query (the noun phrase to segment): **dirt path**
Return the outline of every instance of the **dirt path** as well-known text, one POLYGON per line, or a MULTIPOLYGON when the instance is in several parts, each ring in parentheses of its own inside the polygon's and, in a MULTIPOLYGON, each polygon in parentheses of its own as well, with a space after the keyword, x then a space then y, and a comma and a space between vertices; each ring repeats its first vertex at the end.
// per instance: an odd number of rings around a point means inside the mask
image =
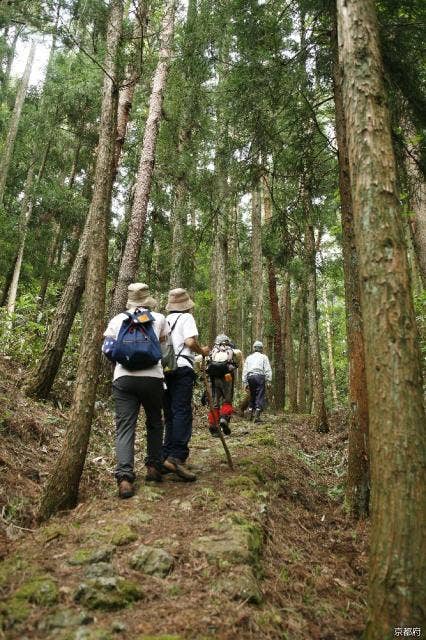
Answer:
POLYGON ((99 434, 102 419, 96 427, 84 485, 85 499, 74 512, 52 519, 48 525, 18 540, 0 570, 0 585, 4 597, 1 612, 4 639, 101 640, 196 639, 219 638, 223 640, 253 638, 325 640, 342 640, 360 637, 364 617, 365 567, 365 531, 361 525, 356 530, 343 514, 341 484, 343 431, 337 421, 332 436, 313 434, 308 417, 292 416, 257 425, 238 420, 228 441, 236 466, 234 473, 227 468, 220 442, 210 437, 200 419, 193 441, 192 462, 200 477, 193 485, 174 481, 172 476, 157 486, 140 483, 136 498, 119 502, 109 473, 112 453, 99 434))

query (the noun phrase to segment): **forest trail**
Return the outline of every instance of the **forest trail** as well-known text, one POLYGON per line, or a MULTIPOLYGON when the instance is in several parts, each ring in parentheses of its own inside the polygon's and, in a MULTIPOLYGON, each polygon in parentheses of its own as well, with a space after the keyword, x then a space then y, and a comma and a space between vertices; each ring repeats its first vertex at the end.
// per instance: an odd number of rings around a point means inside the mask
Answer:
MULTIPOLYGON (((267 422, 258 426, 236 418, 228 444, 235 462, 234 473, 228 469, 220 442, 209 435, 202 410, 198 408, 191 460, 200 480, 192 484, 173 481, 172 476, 154 487, 140 480, 135 498, 119 502, 110 471, 113 459, 111 414, 106 408, 96 420, 83 488, 83 500, 74 511, 56 518, 32 533, 24 532, 10 546, 0 573, 3 639, 101 640, 196 639, 219 638, 225 640, 250 638, 332 640, 359 638, 363 627, 366 584, 365 525, 355 527, 344 515, 342 501, 343 448, 346 440, 344 414, 335 414, 331 434, 322 437, 315 433, 309 416, 267 416, 267 422)), ((48 405, 34 405, 30 412, 38 421, 48 405)), ((141 428, 137 448, 142 478, 141 428)))

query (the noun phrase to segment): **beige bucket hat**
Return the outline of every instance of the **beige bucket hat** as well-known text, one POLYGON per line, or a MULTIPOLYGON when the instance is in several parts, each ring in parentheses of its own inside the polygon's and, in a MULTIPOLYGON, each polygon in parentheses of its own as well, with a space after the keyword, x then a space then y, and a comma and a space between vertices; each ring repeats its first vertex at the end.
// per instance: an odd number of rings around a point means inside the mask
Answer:
POLYGON ((185 311, 193 308, 195 304, 189 295, 186 289, 180 288, 175 288, 177 289, 170 290, 168 296, 168 301, 166 307, 166 311, 185 311))
POLYGON ((157 302, 150 294, 148 285, 144 283, 133 283, 128 286, 128 297, 126 305, 126 309, 133 308, 142 307, 152 309, 157 307, 157 302))

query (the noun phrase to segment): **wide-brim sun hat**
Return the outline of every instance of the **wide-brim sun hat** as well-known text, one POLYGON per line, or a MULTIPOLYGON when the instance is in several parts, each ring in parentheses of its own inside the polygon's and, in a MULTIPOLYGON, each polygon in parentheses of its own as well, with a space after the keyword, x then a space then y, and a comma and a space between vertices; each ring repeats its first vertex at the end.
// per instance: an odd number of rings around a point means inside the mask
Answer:
POLYGON ((166 307, 166 311, 186 311, 191 309, 196 305, 190 297, 186 289, 181 288, 177 288, 169 291, 168 297, 168 301, 166 307))
POLYGON ((257 340, 253 343, 253 349, 256 350, 263 349, 263 343, 261 341, 257 340))
POLYGON ((152 309, 158 306, 157 300, 151 296, 148 285, 144 283, 133 283, 128 286, 128 298, 126 304, 127 309, 140 307, 152 309))

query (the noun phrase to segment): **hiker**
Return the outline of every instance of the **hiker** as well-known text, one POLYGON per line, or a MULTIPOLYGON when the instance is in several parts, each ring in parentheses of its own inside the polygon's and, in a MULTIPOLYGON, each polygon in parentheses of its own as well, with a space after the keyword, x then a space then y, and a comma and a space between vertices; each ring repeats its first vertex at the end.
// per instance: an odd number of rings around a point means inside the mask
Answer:
POLYGON ((194 364, 195 354, 208 355, 210 350, 208 346, 200 346, 198 339, 198 330, 192 312, 194 304, 186 290, 182 288, 177 288, 169 291, 166 309, 169 313, 167 319, 170 329, 170 335, 176 357, 176 368, 166 374, 166 383, 167 387, 164 399, 165 437, 162 452, 163 465, 165 470, 174 473, 185 481, 196 481, 196 475, 189 470, 185 463, 189 454, 189 449, 188 445, 192 434, 192 396, 195 379, 194 364))
POLYGON ((124 499, 134 496, 133 484, 135 479, 134 464, 134 450, 135 434, 140 405, 145 409, 147 448, 145 463, 147 468, 146 481, 162 481, 161 447, 163 440, 163 430, 162 411, 164 391, 164 376, 161 361, 161 352, 160 343, 166 339, 169 333, 169 327, 163 314, 152 311, 157 305, 156 300, 151 297, 148 286, 143 283, 132 283, 128 288, 127 312, 120 313, 111 319, 104 334, 103 353, 115 363, 113 378, 113 394, 115 405, 116 433, 116 454, 117 462, 115 474, 118 485, 119 497, 124 499), (145 351, 140 353, 141 344, 145 351))
POLYGON ((246 359, 244 363, 242 379, 243 385, 248 387, 250 392, 249 419, 257 423, 261 421, 260 415, 265 405, 265 383, 270 383, 272 379, 272 371, 268 357, 263 352, 263 343, 257 339, 253 344, 253 351, 246 359))
POLYGON ((235 348, 229 337, 224 334, 219 334, 216 338, 213 348, 209 354, 207 362, 207 373, 210 379, 214 412, 210 409, 208 416, 210 434, 217 437, 220 428, 225 435, 230 435, 231 431, 229 425, 233 411, 233 401, 235 378, 235 371, 242 361, 242 355, 241 351, 235 348))

